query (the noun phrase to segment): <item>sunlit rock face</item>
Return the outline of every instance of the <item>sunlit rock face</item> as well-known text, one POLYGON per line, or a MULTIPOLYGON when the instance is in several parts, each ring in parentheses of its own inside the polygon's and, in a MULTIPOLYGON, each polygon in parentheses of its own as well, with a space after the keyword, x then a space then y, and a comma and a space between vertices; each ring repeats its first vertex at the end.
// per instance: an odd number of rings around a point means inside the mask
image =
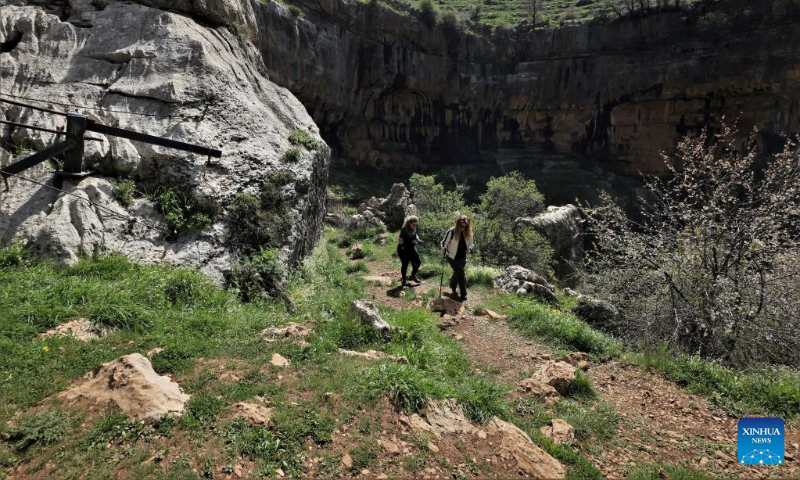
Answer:
POLYGON ((253 4, 257 42, 272 80, 296 94, 317 122, 324 137, 345 160, 375 167, 408 170, 425 166, 482 160, 494 161, 509 169, 534 160, 543 152, 587 156, 622 173, 661 172, 665 167, 659 152, 673 150, 677 139, 706 125, 718 126, 723 116, 740 119, 740 129, 748 131, 757 124, 765 148, 775 148, 776 133, 797 132, 800 119, 800 13, 779 2, 726 1, 710 8, 723 13, 725 22, 712 27, 701 21, 705 11, 664 13, 639 19, 529 33, 512 31, 490 35, 471 35, 426 26, 416 17, 352 0, 297 0, 305 15, 298 17, 280 3, 253 4))

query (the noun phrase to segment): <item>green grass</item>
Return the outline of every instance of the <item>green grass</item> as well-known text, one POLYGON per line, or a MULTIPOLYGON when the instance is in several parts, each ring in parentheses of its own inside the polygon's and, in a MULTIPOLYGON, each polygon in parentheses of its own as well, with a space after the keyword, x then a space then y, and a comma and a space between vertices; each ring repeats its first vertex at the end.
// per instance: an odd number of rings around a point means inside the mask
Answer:
POLYGON ((696 470, 689 466, 671 465, 663 463, 648 465, 640 465, 633 468, 627 477, 630 480, 648 480, 658 478, 668 478, 674 480, 705 480, 714 478, 696 470))
POLYGON ((297 148, 289 148, 284 154, 281 158, 283 162, 288 163, 296 163, 300 160, 301 156, 301 151, 297 148))

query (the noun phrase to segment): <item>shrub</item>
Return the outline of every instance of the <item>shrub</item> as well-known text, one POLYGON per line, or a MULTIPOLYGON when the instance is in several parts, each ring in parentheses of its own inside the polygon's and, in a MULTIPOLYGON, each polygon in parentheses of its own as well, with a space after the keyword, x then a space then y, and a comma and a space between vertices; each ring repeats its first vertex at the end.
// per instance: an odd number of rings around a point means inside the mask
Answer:
POLYGON ((291 13, 297 18, 301 18, 305 15, 302 9, 295 5, 291 5, 288 7, 291 13))
POLYGON ((112 193, 115 199, 117 199, 123 206, 128 207, 134 203, 134 195, 136 191, 136 186, 134 181, 130 179, 119 179, 113 183, 113 188, 112 193))
POLYGON ((227 220, 230 227, 234 245, 246 255, 254 253, 266 248, 276 248, 283 245, 285 236, 291 227, 291 221, 289 217, 288 202, 283 193, 283 187, 295 181, 295 175, 289 171, 276 171, 271 173, 269 177, 261 186, 258 196, 247 193, 238 193, 228 208, 227 220))
POLYGON ((70 422, 68 417, 62 412, 48 410, 43 412, 23 417, 17 426, 9 428, 6 433, 7 440, 13 442, 16 450, 22 452, 34 446, 52 444, 68 433, 70 422))
POLYGON ((173 232, 173 234, 206 228, 210 226, 217 212, 213 209, 202 206, 187 191, 163 186, 159 186, 147 195, 173 232))
POLYGON ((453 191, 447 191, 442 184, 436 182, 435 177, 417 174, 413 174, 409 180, 409 189, 418 211, 419 220, 418 235, 427 243, 421 250, 426 251, 438 251, 438 246, 446 230, 455 224, 456 214, 460 212, 469 214, 463 195, 465 187, 457 185, 453 191))
POLYGON ((308 150, 313 151, 317 149, 319 145, 307 131, 297 129, 293 131, 288 138, 290 143, 296 147, 302 147, 308 150))
POLYGON ((430 29, 435 28, 437 21, 437 10, 432 1, 433 0, 422 0, 420 3, 420 18, 423 24, 430 29))
POLYGON ((299 162, 301 158, 301 154, 299 148, 291 148, 286 151, 282 157, 282 161, 286 163, 295 163, 299 162))
POLYGON ((90 4, 98 11, 102 11, 103 10, 107 7, 108 3, 104 0, 92 0, 90 4))
POLYGON ((228 284, 238 289, 240 300, 245 301, 252 301, 262 297, 266 294, 275 295, 279 293, 282 285, 284 274, 283 265, 280 260, 280 250, 274 249, 262 249, 258 253, 247 256, 241 261, 233 265, 228 275, 228 284))
POLYGON ((532 229, 516 225, 516 218, 534 216, 544 211, 544 197, 538 190, 534 181, 525 179, 517 171, 501 177, 494 177, 489 180, 486 193, 481 195, 476 224, 476 248, 484 259, 499 265, 518 264, 549 277, 551 269, 550 265, 553 253, 548 241, 532 229))
POLYGON ((682 140, 667 165, 673 175, 668 179, 649 178, 646 183, 651 202, 640 211, 644 220, 633 223, 606 193, 602 205, 588 211, 596 246, 589 256, 589 288, 598 296, 612 300, 619 312, 614 331, 631 343, 645 343, 651 348, 663 341, 689 354, 718 358, 739 366, 767 362, 800 366, 800 315, 800 297, 795 286, 800 282, 800 241, 796 227, 800 205, 800 153, 790 141, 783 152, 773 156, 763 170, 757 174, 754 167, 758 157, 757 132, 744 141, 731 125, 724 125, 718 135, 704 130, 699 136, 682 140))

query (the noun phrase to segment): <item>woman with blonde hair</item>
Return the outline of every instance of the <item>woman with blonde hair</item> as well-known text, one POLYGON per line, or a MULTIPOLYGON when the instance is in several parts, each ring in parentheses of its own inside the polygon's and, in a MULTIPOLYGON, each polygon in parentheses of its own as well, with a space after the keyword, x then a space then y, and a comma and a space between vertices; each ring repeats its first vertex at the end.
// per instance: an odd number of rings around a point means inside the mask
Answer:
POLYGON ((450 279, 450 287, 452 294, 452 298, 456 298, 463 303, 467 298, 465 270, 467 255, 472 253, 474 247, 473 236, 473 230, 469 219, 465 214, 460 214, 457 218, 454 226, 447 230, 441 243, 442 252, 444 253, 453 271, 453 274, 450 279), (456 286, 460 292, 460 296, 457 297, 456 286))
POLYGON ((421 264, 421 260, 415 246, 425 244, 417 235, 417 229, 419 221, 418 216, 410 215, 404 220, 404 224, 400 231, 398 240, 397 252, 401 262, 402 287, 410 286, 409 279, 420 284, 422 282, 417 277, 417 273, 421 264), (412 270, 410 278, 406 276, 409 262, 412 266, 412 270))

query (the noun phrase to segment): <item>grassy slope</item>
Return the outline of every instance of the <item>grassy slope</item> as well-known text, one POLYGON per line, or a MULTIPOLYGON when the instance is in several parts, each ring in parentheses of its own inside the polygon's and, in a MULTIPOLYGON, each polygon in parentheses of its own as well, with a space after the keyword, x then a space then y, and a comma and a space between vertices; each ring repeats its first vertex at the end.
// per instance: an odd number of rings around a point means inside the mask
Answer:
MULTIPOLYGON (((380 434, 381 398, 388 397, 396 410, 416 410, 429 398, 456 397, 476 422, 498 415, 519 424, 541 446, 568 466, 571 478, 599 478, 600 474, 580 452, 588 448, 602 448, 616 429, 616 415, 596 399, 590 383, 586 378, 567 400, 548 413, 549 407, 529 399, 505 400, 507 389, 489 374, 476 374, 459 344, 439 333, 430 314, 421 310, 383 310, 388 322, 404 327, 405 333, 386 342, 347 316, 349 301, 365 296, 361 270, 351 268, 334 244, 342 240, 329 230, 328 239, 294 277, 287 292, 297 308, 290 314, 282 303, 241 304, 232 293, 217 288, 196 272, 166 267, 135 265, 115 256, 81 261, 77 267, 63 270, 41 261, 0 267, 0 419, 4 422, 16 415, 15 421, 2 427, 8 440, 0 443, 0 471, 22 463, 35 470, 57 462, 61 477, 86 475, 91 464, 90 477, 110 477, 123 468, 140 477, 192 478, 230 471, 242 461, 250 465, 256 475, 269 476, 279 468, 289 475, 301 475, 305 455, 320 456, 319 472, 327 476, 347 473, 338 460, 345 451, 354 459, 354 469, 377 465, 374 437, 380 434), (157 372, 170 373, 192 397, 184 417, 146 425, 132 421, 116 411, 90 418, 81 408, 62 406, 48 398, 97 365, 127 353, 144 352, 158 346, 166 348, 152 359, 157 372), (119 329, 101 340, 84 344, 71 339, 36 339, 37 334, 78 315, 119 329), (231 404, 263 395, 276 410, 274 429, 252 427, 233 416, 231 404), (265 345, 258 334, 263 328, 292 321, 316 323, 307 349, 288 341, 265 345), (571 423, 578 431, 578 442, 571 446, 555 446, 537 432, 555 414, 571 423), (409 364, 360 362, 337 355, 336 348, 377 349, 409 357, 409 364), (332 443, 334 430, 355 424, 356 437, 350 446, 332 443), (291 369, 282 370, 266 365, 275 351, 293 360, 291 369)), ((723 374, 691 375, 709 370, 704 362, 667 362, 663 352, 659 356, 628 353, 629 358, 652 365, 706 394, 721 393, 734 399, 721 405, 749 411, 788 413, 798 396, 796 383, 786 382, 769 387, 745 375, 731 384, 723 374), (765 403, 764 398, 773 398, 776 387, 784 390, 786 403, 765 403)), ((583 349, 598 358, 620 357, 625 351, 612 339, 594 331, 570 315, 512 297, 497 296, 489 304, 511 306, 512 323, 526 334, 568 351, 583 349)), ((423 438, 414 455, 401 464, 381 465, 391 471, 412 472, 443 460, 426 449, 423 438)), ((392 246, 374 248, 375 259, 390 262, 392 246)), ((477 268, 470 276, 474 285, 485 285, 488 273, 477 268)), ((642 466, 636 474, 646 478, 651 466, 642 466)))
MULTIPOLYGON (((453 11, 464 20, 469 19, 478 23, 493 26, 515 26, 529 17, 525 0, 434 0, 433 4, 441 12, 453 11)), ((611 18, 615 15, 609 5, 610 0, 596 0, 590 3, 579 6, 579 0, 541 0, 540 7, 539 28, 550 28, 580 24, 600 17, 611 18)), ((399 0, 411 7, 418 9, 421 2, 417 0, 399 0)), ((684 5, 693 3, 701 0, 683 0, 684 5)))

